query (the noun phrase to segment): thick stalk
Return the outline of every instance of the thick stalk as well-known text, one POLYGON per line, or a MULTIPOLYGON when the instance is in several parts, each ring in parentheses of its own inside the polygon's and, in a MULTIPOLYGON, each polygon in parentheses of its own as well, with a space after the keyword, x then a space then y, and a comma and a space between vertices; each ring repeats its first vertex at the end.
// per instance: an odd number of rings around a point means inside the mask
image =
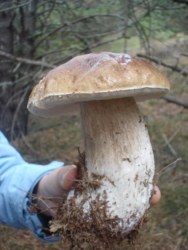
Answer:
POLYGON ((143 215, 145 211, 149 206, 149 201, 153 187, 154 163, 153 153, 146 126, 143 119, 133 98, 125 98, 123 99, 119 99, 87 102, 82 104, 81 111, 85 141, 86 165, 89 173, 94 173, 106 176, 101 187, 97 192, 107 191, 107 193, 112 214, 117 215, 122 218, 125 224, 124 227, 128 232, 136 224, 143 215))

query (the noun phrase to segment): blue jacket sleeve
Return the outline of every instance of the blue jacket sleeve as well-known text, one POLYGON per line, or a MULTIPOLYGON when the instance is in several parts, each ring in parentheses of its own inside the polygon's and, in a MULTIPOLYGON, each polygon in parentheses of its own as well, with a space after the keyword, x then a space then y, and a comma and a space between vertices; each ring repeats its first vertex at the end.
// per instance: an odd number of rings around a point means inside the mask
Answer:
POLYGON ((30 229, 42 240, 50 242, 57 241, 56 237, 48 236, 45 235, 42 230, 43 226, 37 215, 37 214, 30 212, 28 208, 31 203, 30 199, 30 195, 38 182, 42 176, 58 167, 62 166, 64 164, 61 162, 57 162, 55 161, 47 165, 32 164, 25 162, 21 156, 9 143, 2 133, 0 131, 0 223, 3 224, 9 225, 16 228, 23 229, 30 229))

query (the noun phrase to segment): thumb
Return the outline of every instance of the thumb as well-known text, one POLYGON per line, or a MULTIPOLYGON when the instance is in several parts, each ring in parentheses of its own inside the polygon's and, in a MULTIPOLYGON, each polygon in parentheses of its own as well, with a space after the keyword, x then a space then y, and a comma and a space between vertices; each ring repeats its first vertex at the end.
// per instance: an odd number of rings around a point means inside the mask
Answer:
POLYGON ((72 187, 76 177, 77 169, 75 165, 67 165, 67 166, 59 168, 51 172, 43 177, 42 178, 39 183, 38 185, 37 194, 54 197, 60 196, 61 197, 62 196, 69 191, 72 187))
POLYGON ((68 192, 73 186, 77 173, 77 167, 74 165, 67 165, 67 166, 59 168, 42 177, 38 184, 36 192, 36 195, 38 207, 41 212, 45 214, 55 216, 55 215, 57 211, 57 205, 62 198, 66 199, 68 192))

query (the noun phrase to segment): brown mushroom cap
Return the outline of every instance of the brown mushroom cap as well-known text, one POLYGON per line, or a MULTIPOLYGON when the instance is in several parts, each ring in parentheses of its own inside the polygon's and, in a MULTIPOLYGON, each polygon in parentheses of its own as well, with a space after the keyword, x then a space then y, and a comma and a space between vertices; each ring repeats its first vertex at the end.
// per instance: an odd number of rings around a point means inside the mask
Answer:
POLYGON ((84 101, 111 99, 134 96, 137 100, 143 100, 163 95, 169 88, 169 83, 166 77, 159 72, 152 64, 142 59, 132 57, 123 53, 101 52, 103 53, 94 53, 78 56, 64 64, 57 67, 49 72, 34 88, 29 99, 28 108, 33 114, 44 116, 53 116, 61 113, 65 110, 67 106, 74 105, 84 101))

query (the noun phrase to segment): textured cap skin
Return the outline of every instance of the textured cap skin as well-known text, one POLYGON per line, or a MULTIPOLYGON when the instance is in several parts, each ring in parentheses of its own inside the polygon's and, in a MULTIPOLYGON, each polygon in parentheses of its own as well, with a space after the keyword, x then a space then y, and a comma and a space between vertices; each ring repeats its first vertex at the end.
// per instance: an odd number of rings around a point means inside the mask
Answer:
POLYGON ((78 56, 48 72, 46 76, 34 88, 29 99, 28 108, 32 113, 47 116, 52 116, 58 114, 62 111, 62 107, 86 101, 119 98, 132 96, 139 100, 144 100, 149 98, 161 96, 163 94, 169 89, 169 83, 166 77, 159 72, 152 64, 142 59, 132 57, 123 53, 101 52, 103 53, 94 53, 78 56))

